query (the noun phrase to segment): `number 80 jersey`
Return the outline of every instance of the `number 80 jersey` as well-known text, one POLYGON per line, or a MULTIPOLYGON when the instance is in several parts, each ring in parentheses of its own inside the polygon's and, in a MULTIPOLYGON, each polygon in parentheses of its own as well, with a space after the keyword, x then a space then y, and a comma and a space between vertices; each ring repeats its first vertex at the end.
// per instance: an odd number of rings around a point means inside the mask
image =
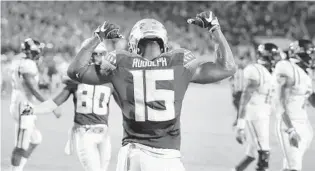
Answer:
POLYGON ((106 55, 102 61, 102 73, 110 71, 111 81, 117 94, 115 97, 116 101, 122 110, 123 116, 124 135, 123 144, 133 142, 143 144, 152 147, 168 149, 180 149, 180 117, 183 98, 198 62, 191 52, 183 49, 177 50, 162 54, 158 57, 151 60, 146 59, 140 56, 124 51, 114 51, 106 55))
POLYGON ((108 124, 109 104, 110 98, 113 90, 111 84, 100 85, 96 85, 78 84, 70 83, 66 86, 68 86, 73 94, 73 98, 75 110, 74 122, 80 125, 108 124))

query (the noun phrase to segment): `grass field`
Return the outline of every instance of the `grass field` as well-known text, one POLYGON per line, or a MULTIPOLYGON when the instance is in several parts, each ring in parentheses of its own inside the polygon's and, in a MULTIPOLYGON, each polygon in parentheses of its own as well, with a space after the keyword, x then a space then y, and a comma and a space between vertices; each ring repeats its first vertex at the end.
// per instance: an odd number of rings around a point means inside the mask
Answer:
MULTIPOLYGON (((183 106, 182 119, 182 159, 187 171, 229 171, 244 155, 244 148, 236 143, 235 139, 235 135, 232 128, 232 123, 235 116, 235 112, 231 102, 229 86, 226 84, 218 85, 191 85, 187 92, 183 106)), ((67 130, 72 126, 73 112, 73 105, 70 99, 62 107, 63 115, 60 119, 56 119, 53 115, 41 116, 38 121, 38 125, 43 135, 43 142, 34 153, 25 168, 26 171, 78 171, 83 170, 75 155, 71 156, 67 156, 63 152, 67 137, 67 130)), ((10 158, 11 152, 13 148, 14 123, 9 113, 9 99, 1 99, 1 106, 1 168, 3 170, 9 170, 10 158)), ((116 163, 117 153, 121 143, 122 127, 120 110, 112 100, 110 119, 110 127, 112 146, 112 158, 109 171, 114 171, 116 163)), ((280 171, 282 164, 282 154, 277 142, 275 135, 274 127, 272 122, 271 133, 271 171, 280 171)), ((306 154, 304 158, 304 171, 315 171, 315 141, 313 141, 311 148, 306 154)), ((311 121, 315 128, 315 113, 313 109, 309 114, 311 121)), ((249 170, 254 170, 254 164, 248 169, 249 170)))

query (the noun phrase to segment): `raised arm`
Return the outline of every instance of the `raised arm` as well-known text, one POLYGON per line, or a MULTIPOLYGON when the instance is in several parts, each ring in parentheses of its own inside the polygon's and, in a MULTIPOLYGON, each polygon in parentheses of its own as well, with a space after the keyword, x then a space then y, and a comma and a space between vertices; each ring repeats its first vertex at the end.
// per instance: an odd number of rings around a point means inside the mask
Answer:
POLYGON ((192 79, 192 82, 204 84, 216 82, 221 80, 232 76, 236 71, 236 66, 232 52, 230 47, 227 41, 220 28, 218 20, 211 11, 209 11, 198 14, 196 18, 188 20, 188 23, 197 25, 204 28, 208 29, 214 41, 217 43, 218 47, 216 50, 217 58, 216 62, 206 62, 199 65, 196 69, 192 79))
POLYGON ((74 60, 73 60, 68 68, 67 73, 70 78, 78 82, 87 84, 98 85, 103 84, 110 81, 110 76, 106 74, 102 74, 100 71, 100 67, 98 65, 90 64, 90 59, 93 51, 100 42, 100 40, 97 36, 93 36, 93 37, 86 39, 83 43, 80 50, 79 51, 74 60))
MULTIPOLYGON (((106 72, 111 69, 108 69, 105 73, 103 67, 102 70, 100 65, 90 64, 90 59, 93 51, 99 43, 105 39, 112 39, 119 38, 123 37, 118 33, 119 29, 117 25, 112 24, 108 22, 104 22, 103 25, 99 26, 94 32, 93 36, 85 41, 82 45, 80 50, 70 65, 67 72, 68 76, 72 79, 81 83, 89 84, 94 85, 98 85, 106 83, 111 80, 111 72, 106 72)), ((103 66, 109 64, 102 64, 103 66)), ((104 59, 103 62, 107 62, 104 59)))

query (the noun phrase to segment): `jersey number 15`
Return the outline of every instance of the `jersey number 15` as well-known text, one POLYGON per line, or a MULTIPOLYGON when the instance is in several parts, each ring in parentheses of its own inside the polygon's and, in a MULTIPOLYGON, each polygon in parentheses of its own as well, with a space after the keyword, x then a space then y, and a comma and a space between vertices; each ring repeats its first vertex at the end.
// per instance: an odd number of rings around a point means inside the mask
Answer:
POLYGON ((175 98, 175 94, 174 90, 161 89, 157 89, 156 84, 157 86, 157 81, 167 81, 174 80, 174 69, 167 69, 163 70, 139 70, 131 71, 133 78, 134 90, 135 112, 135 121, 142 122, 146 121, 146 113, 147 115, 147 121, 154 121, 158 122, 171 120, 175 118, 175 109, 174 104, 175 98), (164 101, 165 106, 166 110, 157 110, 147 106, 146 103, 155 101, 164 101))

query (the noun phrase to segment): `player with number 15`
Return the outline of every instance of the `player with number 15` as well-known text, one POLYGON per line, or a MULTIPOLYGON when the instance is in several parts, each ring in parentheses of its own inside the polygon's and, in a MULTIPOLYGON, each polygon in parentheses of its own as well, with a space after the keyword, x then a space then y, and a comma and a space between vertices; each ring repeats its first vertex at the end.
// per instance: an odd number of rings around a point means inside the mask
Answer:
POLYGON ((167 32, 164 26, 159 22, 153 19, 143 19, 137 22, 130 32, 129 41, 129 51, 115 51, 111 52, 102 59, 101 69, 88 65, 90 54, 99 42, 105 39, 121 38, 118 27, 114 24, 106 22, 95 31, 93 37, 89 38, 87 43, 83 45, 76 57, 68 68, 68 76, 72 79, 81 83, 98 85, 111 82, 117 92, 117 102, 121 109, 123 114, 123 121, 124 133, 122 147, 118 155, 117 171, 156 170, 178 171, 185 170, 180 160, 180 145, 181 137, 180 122, 181 108, 185 93, 190 82, 201 83, 212 83, 224 79, 233 75, 235 71, 235 65, 233 56, 230 48, 220 28, 218 20, 211 11, 199 13, 196 18, 188 20, 188 23, 197 25, 208 30, 214 41, 218 44, 217 59, 216 63, 210 62, 201 62, 193 55, 191 51, 184 49, 180 49, 169 51, 167 45, 168 41, 167 32))

